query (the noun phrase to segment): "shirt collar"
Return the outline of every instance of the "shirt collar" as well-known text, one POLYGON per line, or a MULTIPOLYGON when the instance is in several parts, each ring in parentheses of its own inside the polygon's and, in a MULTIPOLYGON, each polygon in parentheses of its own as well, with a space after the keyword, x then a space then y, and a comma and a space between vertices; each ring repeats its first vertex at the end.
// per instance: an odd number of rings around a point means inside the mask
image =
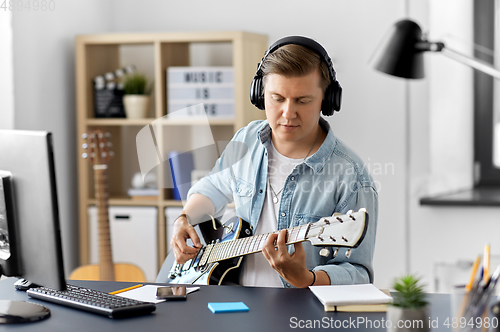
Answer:
MULTIPOLYGON (((324 141, 316 153, 306 159, 305 164, 314 170, 315 174, 316 173, 320 172, 323 168, 326 162, 333 152, 337 142, 336 138, 328 122, 324 118, 320 117, 319 122, 320 126, 328 133, 324 141)), ((266 145, 271 137, 272 130, 267 120, 264 120, 257 134, 261 144, 266 145)))

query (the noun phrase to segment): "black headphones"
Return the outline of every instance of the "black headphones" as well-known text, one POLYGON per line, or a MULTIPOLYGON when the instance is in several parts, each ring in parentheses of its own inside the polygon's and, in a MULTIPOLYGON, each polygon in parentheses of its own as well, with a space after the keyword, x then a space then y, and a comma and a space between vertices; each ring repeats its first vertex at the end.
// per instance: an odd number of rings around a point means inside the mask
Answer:
POLYGON ((327 65, 331 82, 327 88, 324 95, 321 107, 323 115, 328 116, 333 115, 334 111, 340 111, 342 94, 342 88, 336 78, 336 74, 331 59, 324 48, 318 43, 310 38, 299 36, 289 36, 278 40, 266 51, 261 61, 258 65, 256 74, 251 84, 250 91, 250 99, 253 105, 262 110, 265 110, 265 99, 263 93, 263 73, 261 68, 264 61, 268 55, 284 45, 293 44, 305 47, 317 53, 327 65))

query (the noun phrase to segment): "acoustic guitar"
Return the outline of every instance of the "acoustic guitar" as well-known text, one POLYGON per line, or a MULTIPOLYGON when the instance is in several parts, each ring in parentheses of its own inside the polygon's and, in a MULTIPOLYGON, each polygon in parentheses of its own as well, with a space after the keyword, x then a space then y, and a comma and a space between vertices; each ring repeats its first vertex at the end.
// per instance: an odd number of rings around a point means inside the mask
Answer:
POLYGON ((140 268, 132 264, 126 264, 122 263, 116 264, 113 263, 109 220, 107 175, 108 165, 113 153, 109 148, 112 145, 106 140, 110 133, 105 133, 101 130, 96 130, 82 136, 86 141, 83 145, 84 148, 88 149, 88 153, 84 153, 83 157, 89 160, 94 169, 94 182, 95 194, 98 216, 99 264, 81 266, 72 272, 69 279, 80 280, 121 281, 145 282, 145 278, 144 274, 140 268))
MULTIPOLYGON (((210 243, 201 247, 196 257, 183 264, 176 263, 173 251, 169 253, 159 274, 157 282, 167 282, 177 284, 203 284, 208 285, 239 284, 239 269, 242 265, 242 260, 245 255, 256 253, 261 251, 271 233, 254 236, 249 236, 251 232, 250 225, 239 217, 232 217, 223 226, 214 218, 199 225, 201 235, 205 243, 210 243)), ((337 256, 341 247, 348 248, 345 253, 346 257, 350 257, 351 249, 359 246, 366 233, 368 225, 368 215, 365 209, 361 209, 357 212, 349 211, 346 215, 336 214, 330 217, 325 217, 316 222, 287 229, 286 245, 305 241, 309 241, 312 245, 323 247, 318 254, 326 257, 330 255, 329 247, 336 247, 333 253, 333 257, 337 256)))

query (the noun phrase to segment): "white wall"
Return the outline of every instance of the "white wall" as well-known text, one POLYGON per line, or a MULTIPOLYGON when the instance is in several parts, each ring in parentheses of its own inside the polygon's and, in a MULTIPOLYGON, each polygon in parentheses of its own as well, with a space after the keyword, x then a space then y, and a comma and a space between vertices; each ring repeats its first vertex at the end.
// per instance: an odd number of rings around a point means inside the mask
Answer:
POLYGON ((0 129, 14 129, 14 86, 13 82, 14 78, 13 67, 13 55, 12 32, 12 13, 9 11, 3 13, 0 22, 0 98, 1 102, 0 111, 0 129))
MULTIPOLYGON (((411 204, 410 208, 411 222, 411 270, 424 276, 430 286, 433 282, 433 263, 438 262, 454 263, 461 259, 473 261, 477 255, 482 254, 484 244, 490 242, 492 255, 500 255, 500 243, 498 242, 500 209, 496 208, 476 207, 431 207, 418 205, 418 199, 424 195, 470 187, 472 183, 473 141, 472 69, 438 54, 426 54, 429 88, 428 98, 429 106, 427 115, 422 114, 422 108, 417 104, 412 104, 412 113, 415 120, 412 124, 412 169, 411 204)), ((433 33, 429 36, 434 40, 442 39, 446 41, 447 45, 470 55, 472 43, 472 0, 431 0, 429 4, 429 23, 425 29, 433 33)), ((412 94, 413 99, 422 97, 412 94)))
POLYGON ((110 3, 97 0, 85 1, 56 1, 55 11, 14 11, 12 19, 13 24, 15 108, 15 129, 42 130, 51 131, 54 135, 55 157, 59 205, 66 274, 76 266, 78 257, 78 213, 76 179, 76 133, 74 36, 80 34, 110 32, 112 23, 112 12, 110 3))

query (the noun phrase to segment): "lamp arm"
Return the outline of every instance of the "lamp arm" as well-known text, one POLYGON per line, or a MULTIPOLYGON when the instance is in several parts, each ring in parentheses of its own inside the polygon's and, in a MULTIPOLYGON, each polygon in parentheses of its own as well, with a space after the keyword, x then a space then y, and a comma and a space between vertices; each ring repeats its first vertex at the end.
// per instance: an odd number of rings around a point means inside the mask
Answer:
POLYGON ((445 47, 441 51, 442 54, 448 57, 480 71, 487 74, 492 76, 500 80, 500 70, 496 68, 484 61, 476 59, 460 53, 451 49, 445 47))

